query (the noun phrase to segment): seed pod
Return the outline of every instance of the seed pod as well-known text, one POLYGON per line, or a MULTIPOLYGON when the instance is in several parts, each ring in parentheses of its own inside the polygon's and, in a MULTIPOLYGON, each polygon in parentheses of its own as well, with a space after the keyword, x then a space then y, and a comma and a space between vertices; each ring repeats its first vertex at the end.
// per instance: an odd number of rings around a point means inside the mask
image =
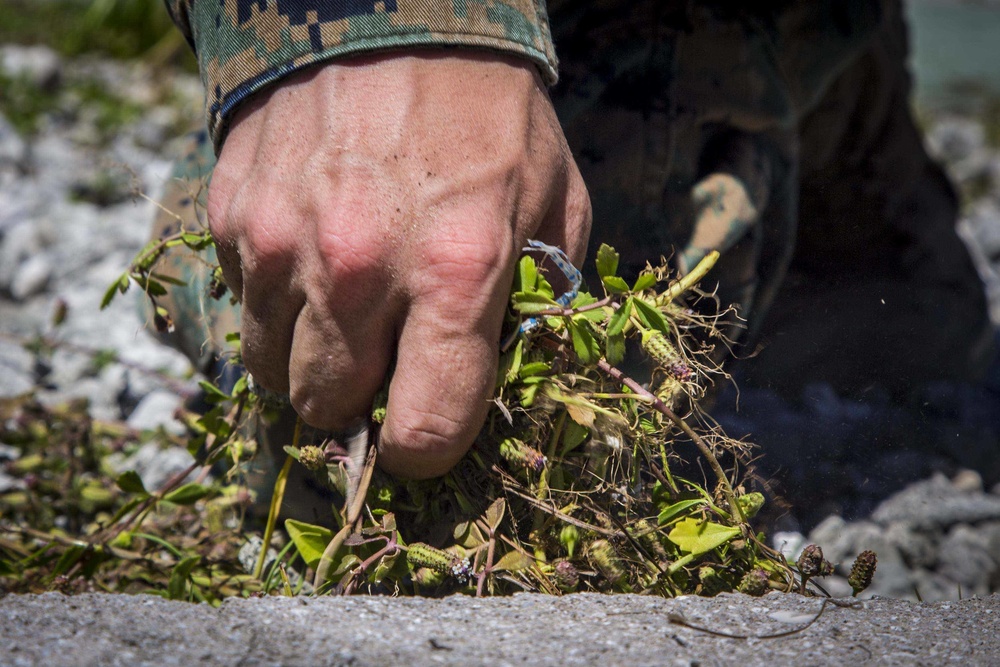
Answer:
POLYGON ((614 549, 608 541, 604 540, 596 540, 589 545, 587 552, 588 559, 593 566, 598 569, 605 578, 614 585, 620 582, 625 576, 625 572, 621 565, 614 549))
POLYGON ((674 346, 661 331, 648 331, 643 334, 641 341, 641 346, 645 351, 665 368, 670 368, 672 364, 683 361, 680 355, 674 346))
POLYGON ((409 564, 414 567, 425 567, 445 575, 452 574, 452 568, 460 560, 451 554, 423 543, 412 543, 407 549, 406 557, 409 564))
POLYGON ((763 596, 769 589, 768 582, 769 578, 767 572, 762 569, 755 569, 744 575, 739 584, 737 590, 742 593, 753 596, 763 596))
POLYGON ((752 518, 759 512, 765 501, 763 494, 759 492, 752 492, 737 497, 737 503, 746 519, 752 518))
POLYGON ((685 362, 678 360, 667 365, 667 371, 673 378, 682 383, 692 381, 695 376, 694 370, 685 362))
POLYGON ((708 566, 704 566, 699 569, 698 573, 701 584, 701 595, 709 597, 713 597, 726 588, 725 582, 716 569, 708 566))
POLYGON ((314 446, 305 446, 300 449, 299 456, 299 461, 303 466, 312 471, 318 471, 326 468, 326 459, 324 451, 320 447, 314 446))
POLYGON ((676 378, 669 376, 663 382, 655 392, 656 396, 668 407, 672 406, 683 393, 683 385, 676 378))
POLYGON ((810 544, 805 547, 801 553, 796 563, 799 571, 803 577, 808 578, 815 576, 820 576, 824 569, 823 564, 824 560, 822 550, 818 545, 810 544))
POLYGON ((877 556, 875 552, 870 550, 865 550, 859 554, 853 564, 848 580, 853 590, 854 597, 866 589, 871 585, 877 564, 877 556))
POLYGON ((574 592, 579 584, 579 573, 575 566, 570 562, 566 560, 561 560, 555 563, 554 570, 554 579, 557 586, 562 592, 574 592))
POLYGON ((512 464, 518 467, 532 470, 539 473, 544 467, 546 463, 546 457, 540 452, 532 448, 517 438, 505 438, 500 445, 500 454, 503 459, 512 464))

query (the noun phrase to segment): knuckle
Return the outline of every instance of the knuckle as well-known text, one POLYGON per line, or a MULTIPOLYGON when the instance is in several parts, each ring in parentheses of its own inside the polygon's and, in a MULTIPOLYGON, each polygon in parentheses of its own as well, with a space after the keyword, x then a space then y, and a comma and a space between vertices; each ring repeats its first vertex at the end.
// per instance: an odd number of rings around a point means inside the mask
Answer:
POLYGON ((339 225, 327 224, 320 233, 317 242, 317 249, 326 271, 340 281, 351 283, 363 282, 369 279, 385 265, 384 256, 386 250, 384 241, 362 230, 352 229, 349 234, 338 231, 339 225))
POLYGON ((305 423, 315 428, 327 430, 334 430, 340 425, 335 416, 331 412, 329 404, 325 401, 320 400, 316 393, 305 386, 298 386, 292 385, 289 396, 292 406, 305 423))
POLYGON ((275 221, 280 219, 280 213, 270 214, 266 208, 256 212, 243 223, 241 236, 242 252, 253 265, 267 269, 280 266, 288 266, 290 261, 294 258, 298 244, 294 234, 284 233, 283 228, 276 225, 275 221))
POLYGON ((409 410, 401 420, 395 423, 392 432, 392 442, 397 453, 408 460, 419 461, 420 470, 429 470, 440 474, 449 470, 465 452, 470 444, 469 430, 466 424, 437 412, 429 411, 409 410))
POLYGON ((425 254, 427 269, 434 278, 450 283, 491 285, 503 274, 513 257, 510 244, 495 242, 491 239, 484 241, 469 235, 436 242, 425 254))

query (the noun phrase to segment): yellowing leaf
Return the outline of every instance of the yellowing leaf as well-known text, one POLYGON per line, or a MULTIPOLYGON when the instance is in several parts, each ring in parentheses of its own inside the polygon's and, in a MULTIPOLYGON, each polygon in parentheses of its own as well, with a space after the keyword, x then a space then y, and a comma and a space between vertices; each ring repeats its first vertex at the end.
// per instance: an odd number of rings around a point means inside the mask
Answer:
POLYGON ((485 519, 491 530, 495 531, 499 527, 506 509, 506 501, 502 498, 497 498, 485 512, 485 519))
POLYGON ((519 260, 518 267, 519 291, 534 291, 537 281, 537 267, 535 261, 531 256, 525 255, 519 260))
POLYGON ((591 429, 594 425, 596 415, 594 411, 585 406, 574 403, 568 402, 564 405, 566 405, 567 412, 572 420, 577 424, 591 429))
POLYGON ((739 528, 731 527, 711 522, 702 522, 693 518, 687 518, 677 524, 668 535, 668 539, 679 547, 682 552, 697 556, 708 552, 722 545, 741 534, 739 528))
POLYGON ((514 549, 501 557, 494 565, 492 569, 495 571, 518 571, 531 567, 533 561, 530 557, 514 549))

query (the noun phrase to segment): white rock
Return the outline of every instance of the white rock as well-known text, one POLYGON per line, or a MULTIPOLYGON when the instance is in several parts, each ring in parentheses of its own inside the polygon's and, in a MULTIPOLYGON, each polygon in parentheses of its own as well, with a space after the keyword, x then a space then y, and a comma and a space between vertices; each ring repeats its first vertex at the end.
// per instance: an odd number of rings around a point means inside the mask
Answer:
POLYGON ((798 532, 787 532, 779 531, 774 533, 772 540, 772 547, 782 553, 789 562, 794 562, 800 554, 802 550, 806 545, 806 540, 805 536, 798 532))
POLYGON ((59 56, 50 48, 43 46, 32 46, 6 45, 0 48, 0 67, 9 78, 26 78, 35 85, 41 87, 50 87, 58 81, 61 65, 59 56))
MULTIPOLYGON (((176 447, 162 449, 155 441, 144 444, 135 454, 113 465, 118 473, 128 470, 133 470, 139 474, 146 489, 150 491, 158 490, 171 478, 189 467, 195 461, 188 452, 182 448, 176 447)), ((192 481, 196 473, 192 473, 186 480, 192 481)))
POLYGON ((43 248, 43 242, 35 225, 23 223, 7 229, 0 239, 0 290, 9 289, 13 282, 22 263, 30 257, 39 253, 43 248))
POLYGON ((0 172, 6 169, 17 169, 23 164, 27 156, 27 146, 15 129, 0 112, 0 172))
POLYGON ((949 117, 941 120, 934 125, 926 136, 930 152, 946 162, 957 162, 968 158, 985 144, 985 134, 983 126, 978 120, 958 117, 949 117))
POLYGON ((34 385, 34 376, 33 372, 34 362, 34 357, 20 345, 0 338, 0 398, 10 398, 30 391, 34 385))
POLYGON ((52 276, 52 265, 48 257, 44 254, 40 253, 23 262, 11 282, 10 291, 14 299, 18 301, 23 301, 42 292, 48 284, 52 276))
POLYGON ((185 431, 184 425, 174 418, 175 410, 182 405, 182 398, 166 390, 158 390, 149 394, 142 399, 128 418, 127 422, 130 427, 140 431, 156 429, 162 427, 169 433, 176 435, 182 435, 185 431))

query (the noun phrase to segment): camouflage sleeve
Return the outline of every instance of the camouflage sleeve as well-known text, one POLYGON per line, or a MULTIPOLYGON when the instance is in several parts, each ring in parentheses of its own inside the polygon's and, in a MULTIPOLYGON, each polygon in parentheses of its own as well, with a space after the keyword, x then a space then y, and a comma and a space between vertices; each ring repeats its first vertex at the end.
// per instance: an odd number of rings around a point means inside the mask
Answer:
POLYGON ((549 84, 556 79, 556 63, 548 22, 545 0, 166 0, 170 13, 196 51, 206 92, 206 111, 209 128, 217 150, 223 141, 231 114, 248 96, 294 71, 320 61, 349 54, 415 46, 461 46, 490 49, 525 57, 536 63, 549 84))

